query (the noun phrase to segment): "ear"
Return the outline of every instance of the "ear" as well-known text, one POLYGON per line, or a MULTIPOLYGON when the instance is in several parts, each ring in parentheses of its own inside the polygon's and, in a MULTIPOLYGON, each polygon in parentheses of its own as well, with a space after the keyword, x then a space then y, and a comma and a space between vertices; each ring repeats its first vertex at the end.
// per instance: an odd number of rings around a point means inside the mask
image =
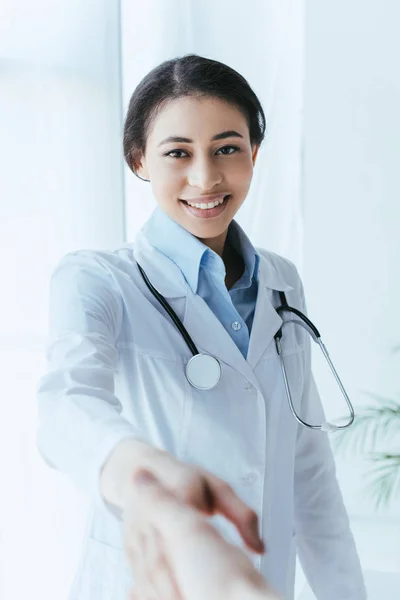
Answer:
POLYGON ((135 158, 134 156, 132 159, 132 164, 133 168, 138 176, 146 180, 149 180, 149 174, 146 160, 143 154, 142 156, 135 158))
POLYGON ((255 164, 258 153, 259 147, 261 146, 257 145, 254 145, 252 148, 252 157, 253 167, 255 164))

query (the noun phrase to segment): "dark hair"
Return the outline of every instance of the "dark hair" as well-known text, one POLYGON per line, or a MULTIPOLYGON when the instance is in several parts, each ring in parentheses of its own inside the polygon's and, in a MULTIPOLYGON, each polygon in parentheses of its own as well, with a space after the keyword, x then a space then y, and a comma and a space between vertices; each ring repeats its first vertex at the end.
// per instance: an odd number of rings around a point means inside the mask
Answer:
POLYGON ((135 166, 138 160, 145 150, 148 128, 157 111, 164 102, 185 96, 195 96, 216 97, 235 105, 244 115, 247 119, 249 128, 250 140, 252 144, 261 144, 265 134, 266 120, 264 112, 259 100, 244 77, 236 71, 223 63, 196 55, 191 54, 164 62, 152 70, 143 78, 134 91, 130 100, 124 124, 123 145, 125 159, 128 165, 135 174, 135 166))

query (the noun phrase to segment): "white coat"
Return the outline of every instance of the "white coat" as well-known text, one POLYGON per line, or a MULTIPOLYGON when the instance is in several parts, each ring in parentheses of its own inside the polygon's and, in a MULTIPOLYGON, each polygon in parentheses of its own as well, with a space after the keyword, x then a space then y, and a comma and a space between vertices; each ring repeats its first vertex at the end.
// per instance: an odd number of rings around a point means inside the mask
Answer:
MULTIPOLYGON (((134 242, 111 252, 84 250, 64 256, 52 276, 50 291, 50 325, 48 351, 48 371, 41 379, 38 391, 39 413, 38 449, 49 465, 66 473, 75 483, 90 494, 94 503, 70 600, 126 600, 133 581, 123 549, 121 521, 115 511, 104 503, 98 491, 101 466, 120 439, 133 436, 165 449, 182 460, 200 465, 229 483, 239 496, 259 513, 261 532, 269 550, 263 557, 252 555, 253 561, 284 600, 293 599, 296 547, 305 571, 318 600, 366 600, 360 566, 335 474, 335 467, 326 433, 312 431, 299 426, 289 410, 273 336, 283 323, 275 308, 279 301, 277 290, 285 291, 288 303, 306 313, 301 280, 292 262, 259 248, 260 260, 258 293, 247 361, 203 299, 192 292, 177 265, 149 244, 142 232, 134 242), (224 375, 214 390, 198 391, 186 382, 184 366, 192 355, 172 321, 147 288, 135 263, 135 258, 144 269, 152 283, 174 308, 200 352, 209 353, 220 359, 224 375)), ((296 411, 312 424, 325 421, 311 369, 310 340, 303 328, 288 324, 283 329, 284 358, 296 411)), ((237 531, 220 516, 213 523, 231 542, 242 544, 237 531)))

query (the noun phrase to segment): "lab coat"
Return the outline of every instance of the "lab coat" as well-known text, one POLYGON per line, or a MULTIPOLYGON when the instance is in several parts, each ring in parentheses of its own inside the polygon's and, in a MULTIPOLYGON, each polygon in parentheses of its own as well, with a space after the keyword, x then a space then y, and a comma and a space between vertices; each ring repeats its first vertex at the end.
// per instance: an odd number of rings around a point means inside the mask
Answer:
MULTIPOLYGON (((92 497, 92 507, 70 600, 126 600, 134 583, 123 548, 122 522, 117 511, 105 503, 99 491, 99 472, 118 441, 133 436, 172 453, 179 459, 203 467, 229 483, 238 495, 257 512, 267 549, 265 556, 248 555, 283 600, 293 600, 296 549, 317 600, 365 600, 366 596, 360 566, 335 473, 335 466, 326 433, 301 428, 290 412, 273 336, 283 324, 275 309, 279 302, 278 291, 284 291, 290 305, 306 312, 302 283, 293 263, 276 254, 259 248, 260 260, 258 293, 247 361, 203 299, 192 292, 177 265, 151 245, 141 232, 133 242, 113 251, 83 250, 66 255, 55 268, 50 285, 50 321, 47 353, 48 369, 41 379, 37 390, 40 421, 37 440, 39 451, 50 466, 61 471, 92 497), (190 386, 185 377, 185 365, 192 355, 173 322, 146 286, 134 261, 138 261, 153 284, 175 310, 200 351, 217 357, 222 365, 222 378, 214 389, 202 392, 190 386)), ((312 424, 324 422, 324 413, 311 371, 310 339, 303 328, 288 324, 283 327, 282 345, 293 401, 299 414, 312 424)), ((214 526, 231 542, 242 545, 238 532, 222 517, 213 517, 214 526)))

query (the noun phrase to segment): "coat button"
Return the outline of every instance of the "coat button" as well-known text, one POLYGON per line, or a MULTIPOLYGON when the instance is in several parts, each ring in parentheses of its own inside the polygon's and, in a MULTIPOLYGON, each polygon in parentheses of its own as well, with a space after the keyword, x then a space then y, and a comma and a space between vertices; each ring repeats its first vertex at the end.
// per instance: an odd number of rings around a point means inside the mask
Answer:
POLYGON ((254 483, 258 478, 258 477, 257 473, 251 472, 250 472, 243 477, 243 480, 250 484, 254 483))

